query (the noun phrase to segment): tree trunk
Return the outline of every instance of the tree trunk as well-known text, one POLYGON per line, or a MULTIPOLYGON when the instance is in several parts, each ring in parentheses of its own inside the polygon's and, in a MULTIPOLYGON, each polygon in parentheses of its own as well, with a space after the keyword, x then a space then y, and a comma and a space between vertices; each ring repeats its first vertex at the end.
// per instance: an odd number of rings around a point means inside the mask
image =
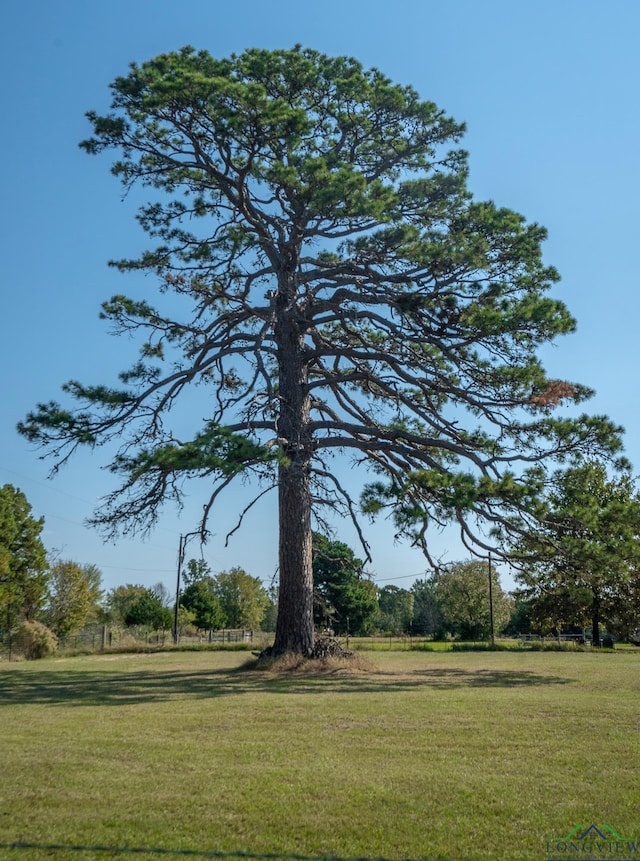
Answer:
POLYGON ((307 368, 304 355, 304 332, 296 302, 295 280, 292 275, 287 282, 281 283, 277 299, 277 320, 275 331, 278 354, 279 378, 279 413, 277 425, 283 460, 279 467, 279 600, 275 639, 271 654, 295 653, 309 656, 313 647, 313 584, 310 469, 312 447, 309 432, 310 408, 307 386, 307 368))
POLYGON ((272 654, 294 653, 309 656, 313 647, 313 590, 311 514, 309 478, 308 470, 299 464, 294 466, 281 466, 279 478, 279 548, 280 588, 275 640, 272 649, 272 654))
POLYGON ((600 621, 600 597, 598 592, 594 590, 593 592, 592 615, 592 647, 600 647, 600 635, 599 631, 600 621))

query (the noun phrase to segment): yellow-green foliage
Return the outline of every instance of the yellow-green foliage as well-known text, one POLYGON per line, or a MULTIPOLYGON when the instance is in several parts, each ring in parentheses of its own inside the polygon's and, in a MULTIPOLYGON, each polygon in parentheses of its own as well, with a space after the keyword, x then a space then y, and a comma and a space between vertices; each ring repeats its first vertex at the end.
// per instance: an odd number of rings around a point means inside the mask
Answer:
POLYGON ((26 620, 19 626, 15 635, 15 650, 23 655, 28 660, 35 660, 51 656, 56 653, 58 645, 58 637, 46 626, 38 621, 26 620))

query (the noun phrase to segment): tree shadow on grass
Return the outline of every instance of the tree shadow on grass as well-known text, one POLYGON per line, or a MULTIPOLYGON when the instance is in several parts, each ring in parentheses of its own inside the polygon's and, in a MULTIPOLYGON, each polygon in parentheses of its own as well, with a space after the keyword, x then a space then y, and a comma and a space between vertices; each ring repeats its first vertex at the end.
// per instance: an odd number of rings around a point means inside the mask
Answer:
MULTIPOLYGON (((242 850, 236 852, 201 849, 183 849, 157 848, 136 846, 114 847, 99 845, 81 845, 18 841, 11 843, 0 843, 0 849, 25 850, 30 853, 37 852, 45 853, 50 858, 53 852, 82 853, 90 853, 89 857, 94 858, 104 853, 114 857, 118 855, 132 854, 151 857, 164 856, 221 859, 228 861, 249 859, 249 861, 394 861, 379 857, 368 858, 367 856, 345 857, 334 855, 306 855, 297 853, 263 852, 253 852, 242 850)), ((413 861, 408 858, 399 861, 413 861)), ((418 861, 428 861, 428 859, 422 858, 418 861)), ((442 858, 438 861, 447 861, 442 858)))
POLYGON ((276 694, 356 694, 410 691, 422 688, 448 689, 461 688, 521 688, 571 684, 574 680, 527 670, 518 671, 493 669, 428 668, 396 673, 372 669, 365 672, 352 673, 347 669, 334 669, 324 672, 292 672, 273 674, 256 669, 252 661, 239 667, 165 671, 142 667, 137 671, 113 672, 74 669, 68 673, 44 669, 26 672, 0 671, 0 707, 25 704, 40 704, 70 706, 121 706, 182 699, 212 699, 253 693, 276 694))
POLYGON ((524 687, 532 687, 571 684, 576 680, 559 676, 543 674, 533 671, 491 670, 487 669, 461 670, 454 668, 441 669, 431 668, 426 670, 416 670, 412 673, 420 678, 418 683, 438 688, 457 687, 501 687, 505 688, 524 687))

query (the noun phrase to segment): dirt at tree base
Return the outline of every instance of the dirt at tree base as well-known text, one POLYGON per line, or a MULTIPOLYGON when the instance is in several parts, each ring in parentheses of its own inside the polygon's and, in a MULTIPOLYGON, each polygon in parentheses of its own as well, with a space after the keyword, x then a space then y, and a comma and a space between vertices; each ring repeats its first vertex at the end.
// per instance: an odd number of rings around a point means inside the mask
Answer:
POLYGON ((256 669, 262 669, 272 672, 331 672, 339 670, 354 671, 372 669, 370 663, 356 652, 345 648, 336 638, 325 636, 316 639, 312 652, 308 657, 300 654, 290 653, 279 655, 273 655, 269 647, 257 655, 256 669))

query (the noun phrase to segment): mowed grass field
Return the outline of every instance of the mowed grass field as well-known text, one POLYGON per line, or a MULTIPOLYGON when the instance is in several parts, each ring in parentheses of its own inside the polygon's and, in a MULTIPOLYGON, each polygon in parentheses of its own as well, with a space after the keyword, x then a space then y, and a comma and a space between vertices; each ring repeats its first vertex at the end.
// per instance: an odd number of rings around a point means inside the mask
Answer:
POLYGON ((578 824, 610 825, 624 838, 640 835, 640 650, 593 653, 497 652, 391 652, 370 654, 370 667, 352 674, 339 669, 311 675, 289 673, 276 676, 252 668, 250 654, 235 652, 171 652, 136 656, 108 655, 0 665, 0 857, 25 861, 137 857, 183 857, 197 852, 298 854, 312 856, 510 861, 547 858, 546 841, 565 836, 578 824))

